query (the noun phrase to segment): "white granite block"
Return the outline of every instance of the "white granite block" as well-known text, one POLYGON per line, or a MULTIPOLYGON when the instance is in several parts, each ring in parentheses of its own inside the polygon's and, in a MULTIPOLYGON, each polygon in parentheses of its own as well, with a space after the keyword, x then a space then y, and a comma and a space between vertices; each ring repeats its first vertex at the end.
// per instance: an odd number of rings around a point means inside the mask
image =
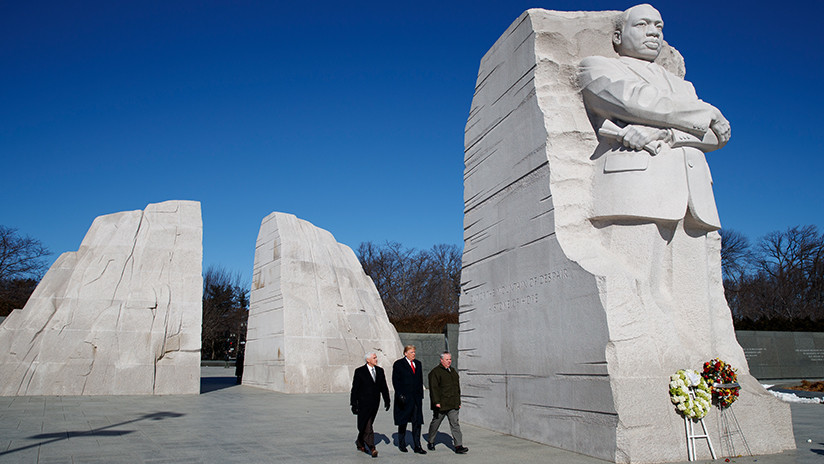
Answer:
POLYGON ((0 394, 5 396, 24 395, 108 395, 199 394, 202 275, 202 226, 199 203, 191 201, 168 201, 149 205, 145 210, 117 213, 96 218, 77 252, 62 254, 43 278, 25 307, 12 313, 0 326, 0 394))
MULTIPOLYGON (((669 402, 667 377, 681 368, 701 369, 703 362, 717 356, 737 367, 743 387, 740 400, 733 406, 754 454, 777 453, 794 446, 788 407, 767 394, 748 373, 747 362, 735 339, 730 312, 724 300, 720 272, 719 238, 711 227, 698 234, 684 234, 684 225, 664 256, 645 257, 646 240, 633 239, 655 231, 655 219, 617 226, 596 214, 595 201, 604 166, 598 163, 598 140, 586 110, 578 80, 579 62, 590 56, 618 58, 612 46, 613 22, 621 12, 562 12, 533 9, 524 13, 507 29, 482 60, 465 133, 465 209, 459 355, 464 401, 460 418, 469 423, 615 462, 645 463, 687 460, 683 421, 669 402)), ((680 54, 666 44, 655 62, 672 73, 671 82, 683 82, 684 68, 680 54)), ((718 437, 715 416, 706 420, 712 436, 718 437)), ((617 199, 626 192, 612 190, 602 203, 617 199)), ((650 201, 669 193, 650 191, 650 201)), ((700 460, 710 456, 706 448, 698 450, 700 460)))
POLYGON ((373 282, 363 271, 361 265, 350 248, 336 242, 332 234, 292 215, 281 213, 273 213, 263 219, 256 247, 250 311, 248 323, 243 384, 290 393, 345 392, 350 390, 353 370, 364 363, 364 354, 376 351, 381 366, 390 372, 392 362, 401 356, 401 344, 396 331, 389 321, 373 282))

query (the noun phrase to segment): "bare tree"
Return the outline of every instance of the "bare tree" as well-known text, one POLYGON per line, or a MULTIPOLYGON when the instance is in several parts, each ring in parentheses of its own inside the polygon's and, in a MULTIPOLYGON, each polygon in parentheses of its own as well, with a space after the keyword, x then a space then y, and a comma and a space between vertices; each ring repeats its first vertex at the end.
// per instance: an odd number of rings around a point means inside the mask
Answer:
POLYGON ((430 251, 420 251, 413 248, 406 248, 396 242, 388 242, 380 247, 370 242, 363 242, 356 252, 365 272, 372 278, 381 297, 390 320, 400 330, 428 332, 439 331, 446 322, 457 322, 458 299, 460 290, 461 253, 459 247, 452 245, 435 245, 430 251))
POLYGON ((15 229, 0 225, 0 316, 7 316, 12 310, 23 308, 46 269, 48 265, 45 259, 51 253, 40 241, 27 236, 20 236, 15 229))
POLYGON ((719 231, 721 238, 721 258, 724 292, 733 316, 737 320, 744 318, 749 306, 745 305, 744 300, 751 297, 751 293, 742 293, 743 289, 749 289, 751 286, 745 285, 753 269, 754 255, 748 239, 742 233, 729 229, 723 229, 719 231))
POLYGON ((748 238, 742 234, 732 229, 723 229, 719 231, 721 238, 721 260, 723 277, 725 281, 729 280, 736 282, 751 269, 753 262, 753 253, 748 238))
POLYGON ((238 351, 245 340, 249 306, 248 291, 241 283, 241 278, 239 274, 232 274, 220 267, 210 266, 204 274, 203 285, 202 350, 202 358, 207 359, 220 359, 229 356, 236 356, 238 351))
POLYGON ((759 274, 770 283, 769 292, 765 292, 765 297, 762 303, 763 310, 773 316, 780 316, 791 320, 804 317, 815 319, 824 317, 824 259, 824 237, 814 225, 799 227, 792 227, 783 232, 773 232, 765 236, 758 244, 759 256, 757 264, 759 274))
POLYGON ((431 272, 437 287, 433 289, 433 299, 434 313, 449 314, 456 313, 459 306, 461 267, 462 253, 459 247, 452 245, 440 244, 433 246, 429 253, 430 261, 433 267, 431 272))
POLYGON ((808 330, 820 322, 824 322, 824 237, 815 225, 791 227, 784 231, 771 232, 759 240, 748 256, 737 251, 748 247, 741 245, 741 240, 729 240, 725 243, 722 233, 722 263, 724 259, 723 246, 729 246, 728 255, 733 257, 725 270, 725 293, 734 318, 739 325, 754 326, 764 329, 776 329, 808 330), (737 255, 744 256, 745 267, 729 264, 741 257, 737 255))
POLYGON ((0 317, 8 316, 14 309, 19 309, 23 308, 34 291, 38 283, 35 279, 20 279, 0 280, 0 317))
POLYGON ((0 225, 0 280, 32 278, 38 281, 48 266, 44 258, 52 253, 38 240, 27 236, 18 235, 17 230, 0 225))

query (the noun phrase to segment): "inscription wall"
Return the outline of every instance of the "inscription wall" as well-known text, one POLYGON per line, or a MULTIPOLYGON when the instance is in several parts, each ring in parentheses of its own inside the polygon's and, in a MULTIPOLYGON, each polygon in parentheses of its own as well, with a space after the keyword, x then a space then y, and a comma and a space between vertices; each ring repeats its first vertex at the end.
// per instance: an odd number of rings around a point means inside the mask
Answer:
POLYGON ((801 379, 824 379, 824 333, 816 332, 784 332, 762 331, 736 331, 737 338, 743 349, 752 375, 760 380, 801 379))

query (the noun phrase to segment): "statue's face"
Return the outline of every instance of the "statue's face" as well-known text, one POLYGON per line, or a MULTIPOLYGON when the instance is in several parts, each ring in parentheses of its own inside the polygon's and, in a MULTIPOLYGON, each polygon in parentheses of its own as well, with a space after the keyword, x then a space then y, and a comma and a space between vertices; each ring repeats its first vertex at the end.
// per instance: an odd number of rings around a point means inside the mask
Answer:
POLYGON ((619 55, 632 57, 648 61, 655 61, 663 46, 663 21, 659 12, 651 6, 644 4, 633 7, 628 10, 623 29, 614 33, 613 40, 617 48, 619 55))

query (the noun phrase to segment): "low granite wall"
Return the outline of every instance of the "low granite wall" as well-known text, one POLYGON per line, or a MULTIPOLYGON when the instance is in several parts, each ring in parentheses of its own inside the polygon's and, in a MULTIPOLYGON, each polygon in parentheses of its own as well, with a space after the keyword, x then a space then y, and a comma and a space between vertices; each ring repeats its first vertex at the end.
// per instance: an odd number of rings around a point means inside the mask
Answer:
MULTIPOLYGON (((752 375, 760 380, 802 379, 813 380, 824 379, 824 333, 810 332, 740 331, 736 331, 737 338, 744 351, 752 375)), ((453 366, 458 369, 459 359, 457 347, 458 337, 458 324, 449 324, 441 334, 398 333, 403 345, 414 344, 417 349, 417 357, 423 364, 425 371, 424 381, 428 388, 427 373, 439 363, 439 355, 444 351, 450 351, 453 355, 453 366)), ((225 366, 225 360, 201 361, 202 366, 225 366)), ((229 366, 234 367, 233 358, 229 366)))
POLYGON ((824 333, 818 332, 787 332, 765 331, 736 331, 736 336, 743 349, 752 375, 760 380, 802 379, 813 380, 824 379, 824 333))
POLYGON ((399 337, 403 345, 416 345, 416 358, 422 363, 424 370, 424 384, 428 389, 428 374, 440 361, 440 354, 445 351, 450 351, 453 356, 453 367, 458 368, 458 364, 457 359, 458 324, 448 324, 442 334, 422 333, 398 333, 399 337))

